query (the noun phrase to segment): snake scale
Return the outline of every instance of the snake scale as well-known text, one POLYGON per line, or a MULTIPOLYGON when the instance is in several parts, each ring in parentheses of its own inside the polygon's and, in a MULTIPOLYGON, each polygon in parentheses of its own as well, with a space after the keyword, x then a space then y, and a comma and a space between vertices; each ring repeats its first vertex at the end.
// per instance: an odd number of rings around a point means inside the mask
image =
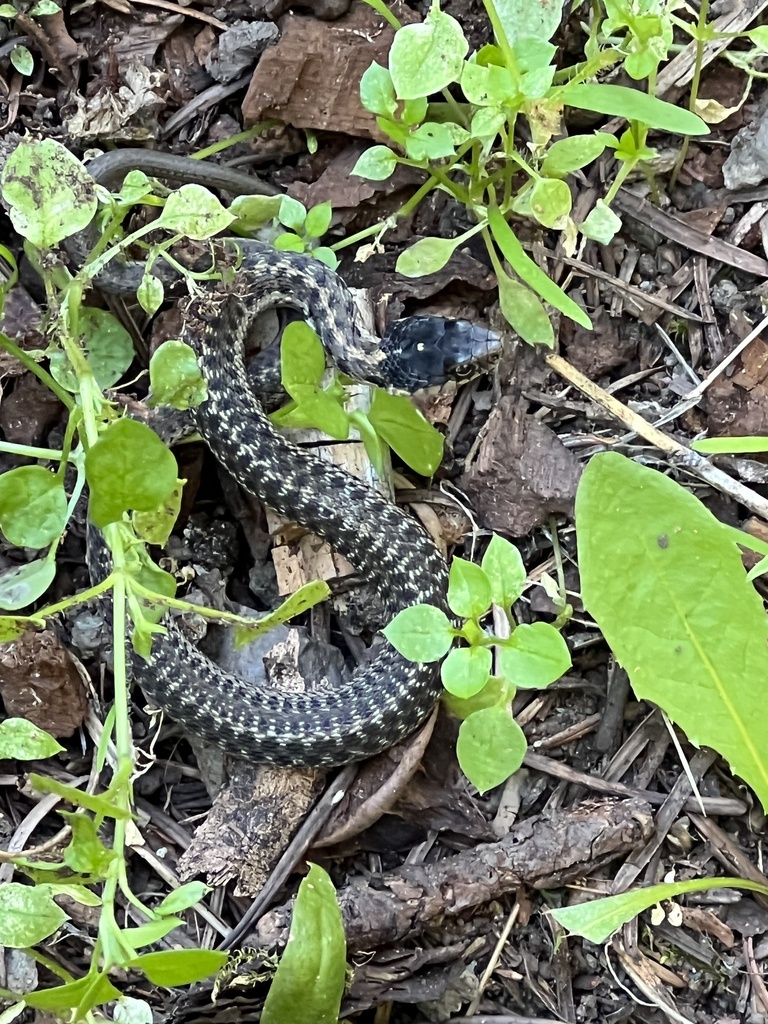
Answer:
MULTIPOLYGON (((277 305, 297 308, 311 322, 332 357, 351 375, 377 384, 402 387, 403 349, 409 342, 405 331, 382 343, 356 327, 352 296, 338 276, 312 257, 279 251, 257 241, 237 240, 243 259, 231 283, 205 282, 181 303, 182 325, 180 336, 195 352, 208 388, 208 398, 193 411, 194 425, 214 455, 248 494, 324 538, 381 592, 388 616, 419 602, 445 607, 448 568, 431 539, 415 521, 350 475, 286 440, 274 429, 248 383, 243 344, 258 312, 277 305)), ((285 692, 265 686, 253 686, 217 667, 192 644, 172 620, 165 621, 168 634, 154 639, 150 661, 132 655, 133 676, 147 696, 192 732, 235 756, 284 765, 331 766, 355 761, 382 751, 410 734, 426 718, 440 693, 437 666, 407 662, 383 637, 374 658, 357 668, 349 682, 335 689, 309 693, 285 692)), ((446 321, 449 359, 424 344, 417 324, 412 349, 424 358, 439 360, 438 379, 495 357, 500 339, 492 332, 460 322, 446 321)), ((110 568, 108 551, 89 529, 89 564, 94 582, 104 578, 110 568)), ((196 163, 190 172, 205 183, 204 166, 196 163)), ((109 280, 107 290, 131 290, 121 286, 109 280)), ((422 386, 417 368, 415 387, 422 386)))

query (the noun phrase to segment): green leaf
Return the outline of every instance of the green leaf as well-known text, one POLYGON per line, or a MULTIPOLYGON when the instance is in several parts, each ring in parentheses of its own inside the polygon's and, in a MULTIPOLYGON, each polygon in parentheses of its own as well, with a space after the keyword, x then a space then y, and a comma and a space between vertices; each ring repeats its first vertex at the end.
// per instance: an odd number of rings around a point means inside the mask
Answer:
POLYGON ((585 237, 592 239, 606 245, 611 242, 621 226, 621 219, 605 203, 602 199, 598 199, 595 205, 579 228, 585 237))
POLYGON ((307 877, 301 882, 294 908, 288 941, 262 1010, 261 1024, 337 1024, 346 978, 346 943, 343 925, 334 887, 327 873, 312 863, 307 877))
POLYGON ((319 238, 323 236, 329 228, 333 213, 332 206, 330 201, 326 201, 315 206, 310 209, 307 214, 304 229, 307 238, 319 238))
POLYGON ((10 948, 24 948, 34 946, 56 932, 69 917, 58 907, 53 900, 50 888, 46 885, 29 886, 14 882, 5 882, 0 888, 0 944, 10 948))
POLYGON ((15 18, 19 12, 13 4, 0 4, 0 17, 7 18, 15 18))
POLYGON ((6 643, 16 639, 24 634, 30 626, 29 620, 24 617, 0 616, 0 643, 6 643))
POLYGON ((110 523, 118 521, 126 510, 150 511, 158 507, 175 487, 177 478, 177 466, 175 458, 153 431, 145 425, 125 417, 109 425, 86 455, 85 468, 90 491, 89 513, 94 524, 100 528, 110 523))
MULTIPOLYGON (((463 721, 478 711, 501 705, 508 705, 514 697, 514 688, 506 681, 497 676, 489 676, 484 687, 477 694, 465 699, 457 697, 447 691, 441 696, 442 703, 453 716, 463 721)), ((466 648, 474 650, 480 650, 483 648, 466 648)))
POLYGON ((541 301, 532 290, 513 279, 503 271, 497 272, 500 306, 502 314, 524 341, 531 345, 542 345, 549 348, 554 347, 554 332, 549 316, 541 301))
POLYGON ((350 174, 372 180, 385 180, 391 176, 397 165, 397 155, 385 145, 376 145, 362 153, 350 174))
MULTIPOLYGON (((111 387, 128 369, 134 357, 133 343, 130 335, 122 324, 107 310, 85 307, 80 311, 81 340, 83 349, 91 369, 100 387, 105 388, 111 387)), ((77 375, 64 351, 60 349, 50 353, 50 367, 52 376, 63 387, 73 393, 79 393, 80 385, 77 375)))
POLYGON ((441 465, 444 447, 444 439, 441 433, 430 424, 407 396, 391 394, 377 388, 374 392, 368 417, 370 422, 381 437, 411 469, 423 476, 432 476, 441 465))
POLYGON ((137 299, 141 307, 149 316, 153 316, 161 306, 164 300, 164 286, 161 280, 148 270, 144 274, 137 290, 137 299))
POLYGON ((47 559, 37 559, 16 569, 0 573, 0 609, 8 611, 16 610, 27 606, 44 594, 55 578, 56 568, 54 561, 47 559))
POLYGON ((94 819, 89 816, 60 810, 61 815, 70 826, 72 833, 71 839, 63 854, 63 860, 71 870, 80 874, 90 874, 102 879, 106 878, 110 866, 118 854, 104 846, 100 839, 94 819))
POLYGON ((61 7, 51 0, 39 0, 28 11, 29 15, 33 17, 44 17, 59 14, 61 11, 61 7))
POLYGON ((67 523, 67 500, 63 485, 54 473, 40 466, 23 466, 8 471, 0 475, 0 528, 9 542, 18 547, 41 548, 51 543, 61 535, 67 523))
POLYGON ((182 186, 168 196, 160 216, 154 224, 169 231, 181 234, 198 241, 210 238, 224 230, 232 224, 235 218, 208 189, 198 184, 190 183, 182 186))
POLYGON ((162 547, 167 543, 180 513, 184 485, 185 481, 177 480, 176 485, 163 500, 157 508, 147 512, 133 512, 133 523, 137 534, 145 543, 162 547))
POLYGON ((211 950, 195 949, 178 949, 169 951, 145 954, 128 961, 125 966, 141 971, 152 984, 167 988, 195 983, 208 977, 222 968, 228 959, 228 953, 211 950))
POLYGON ((395 98, 394 89, 389 71, 385 68, 374 62, 366 70, 361 77, 360 86, 360 98, 365 109, 379 116, 392 117, 397 109, 397 102, 395 98))
POLYGON ((0 176, 0 186, 4 198, 10 208, 10 217, 16 230, 38 248, 49 249, 57 245, 64 239, 84 229, 95 215, 98 206, 93 179, 80 162, 61 144, 52 140, 39 141, 28 139, 21 142, 8 158, 0 176))
POLYGON ((550 3, 532 3, 528 0, 494 0, 494 5, 509 42, 517 44, 514 49, 524 51, 528 42, 549 41, 559 26, 564 0, 556 0, 550 3))
POLYGON ((452 611, 462 618, 477 618, 483 615, 489 610, 491 603, 491 585, 483 569, 474 563, 454 556, 449 572, 448 603, 452 611))
POLYGON ((415 662, 438 662, 449 650, 456 633, 449 619, 441 609, 428 605, 419 605, 407 608, 398 613, 383 631, 384 635, 400 654, 409 660, 415 662))
POLYGON ((694 450, 707 454, 754 454, 768 452, 768 437, 760 436, 732 436, 724 437, 703 439, 692 442, 691 446, 694 450))
POLYGON ((273 241, 273 245, 278 251, 305 252, 307 247, 304 239, 298 235, 292 232, 284 232, 276 237, 273 241))
POLYGON ((433 122, 427 122, 410 133, 406 141, 406 153, 409 158, 416 161, 434 161, 453 156, 455 148, 452 133, 447 125, 433 122))
POLYGON ((597 85, 587 84, 566 85, 559 93, 559 98, 568 106, 610 116, 618 116, 631 120, 637 120, 647 127, 685 135, 706 135, 711 131, 702 119, 688 110, 663 101, 645 92, 627 87, 602 83, 597 85))
POLYGON ((439 10, 438 3, 433 3, 423 23, 406 25, 396 33, 389 53, 389 69, 397 98, 405 100, 428 96, 459 80, 464 58, 468 52, 469 46, 460 25, 455 19, 439 10))
POLYGON ((330 596, 330 588, 324 580, 315 580, 303 585, 297 591, 284 600, 277 609, 247 625, 236 625, 235 630, 235 648, 241 647, 273 629, 277 626, 305 612, 330 596))
POLYGON ((482 559, 481 566, 490 583, 491 589, 492 603, 503 608, 509 608, 516 602, 522 593, 526 578, 526 571, 519 550, 512 544, 498 534, 494 534, 482 559))
POLYGON ((532 624, 522 624, 516 627, 508 641, 498 647, 500 674, 519 688, 544 688, 561 677, 571 666, 571 657, 567 646, 561 634, 556 628, 545 622, 537 622, 532 624))
POLYGON ((399 118, 402 125, 410 127, 420 124, 426 116, 429 104, 425 97, 419 97, 414 99, 406 100, 403 103, 399 118))
POLYGON ((602 154, 606 146, 606 141, 604 133, 595 133, 588 135, 577 135, 555 141, 548 149, 540 168, 541 174, 549 178, 564 178, 575 171, 593 162, 602 154))
POLYGON ((511 267, 520 278, 526 284, 545 301, 587 329, 592 329, 591 321, 584 311, 553 282, 524 251, 520 243, 496 206, 488 210, 489 225, 494 238, 511 267))
POLYGON ((278 216, 282 200, 281 196, 270 196, 248 195, 236 197, 232 202, 229 208, 230 212, 236 216, 238 226, 247 231, 254 231, 270 223, 278 216))
POLYGON ((495 64, 481 65, 470 60, 464 64, 461 77, 461 88, 468 102, 479 107, 501 108, 507 104, 513 105, 520 94, 509 68, 495 64))
POLYGON ((21 74, 25 76, 30 76, 34 70, 34 60, 31 52, 25 45, 16 45, 10 54, 10 60, 14 68, 21 74))
POLYGON ((335 398, 326 392, 308 388, 304 389, 296 387, 295 392, 296 407, 289 410, 281 410, 278 421, 281 425, 297 428, 317 428, 337 440, 346 440, 349 435, 349 417, 335 398))
POLYGON ((300 202, 287 195, 282 197, 278 213, 278 220, 286 227, 297 233, 301 234, 305 224, 307 215, 307 211, 304 205, 300 202))
POLYGON ((566 219, 571 210, 572 202, 570 189, 566 183, 558 179, 540 178, 534 182, 530 191, 530 205, 533 216, 545 227, 559 229, 563 227, 566 219))
POLYGON ((65 749, 57 742, 55 738, 26 719, 20 718, 8 718, 0 723, 0 759, 25 760, 32 760, 48 758, 65 749))
POLYGON ((546 911, 570 933, 580 935, 599 946, 605 943, 613 933, 642 912, 659 903, 684 894, 722 888, 741 888, 768 895, 768 887, 751 880, 723 877, 707 877, 654 885, 647 888, 598 899, 575 906, 546 911))
POLYGON ((172 339, 165 342, 153 353, 149 365, 151 391, 150 408, 159 405, 169 405, 178 410, 185 410, 196 407, 207 399, 207 387, 193 349, 184 342, 172 339))
POLYGON ((735 537, 693 495, 663 475, 633 463, 614 452, 595 456, 586 468, 577 493, 576 516, 583 599, 618 660, 627 671, 637 697, 659 704, 694 744, 712 747, 728 760, 734 772, 754 788, 764 807, 768 807, 768 729, 763 688, 756 682, 768 678, 768 623, 760 597, 747 581, 735 537))
POLYGON ((492 654, 490 648, 471 646, 473 647, 457 648, 451 651, 441 666, 441 678, 443 685, 448 692, 461 699, 468 699, 481 691, 488 681, 492 667, 492 654))
POLYGON ((60 1017, 65 1015, 65 1011, 77 1008, 79 1018, 83 1018, 91 1009, 121 997, 121 993, 111 984, 107 975, 95 971, 76 981, 52 988, 25 994, 24 999, 29 1006, 35 1009, 49 1012, 60 1017))
POLYGON ((520 727, 515 721, 507 705, 497 705, 473 713, 463 721, 460 727, 456 750, 460 767, 468 779, 482 794, 506 781, 522 764, 527 747, 525 737, 520 727))
POLYGON ((154 909, 156 914, 163 915, 176 914, 196 905, 211 891, 211 887, 200 881, 196 880, 182 884, 168 894, 154 909))
POLYGON ((325 246, 319 246, 312 248, 311 253, 312 257, 323 263, 332 270, 337 270, 340 261, 333 250, 329 247, 325 246))
POLYGON ((482 107, 474 113, 471 123, 471 131, 472 137, 481 140, 493 139, 499 133, 506 123, 506 114, 502 108, 492 107, 482 107))
POLYGON ((109 795, 93 795, 49 777, 45 777, 33 772, 29 776, 30 783, 39 793, 53 793, 73 805, 82 807, 95 814, 125 820, 131 817, 130 811, 114 802, 109 795))
POLYGON ((456 248, 466 239, 463 235, 457 238, 451 239, 432 237, 420 239, 399 255, 396 265, 396 272, 408 278, 416 278, 437 272, 445 266, 456 248))
POLYGON ((181 918, 169 916, 157 920, 153 920, 133 928, 123 928, 120 933, 120 941, 134 951, 142 947, 154 944, 162 940, 167 935, 179 927, 183 927, 185 922, 181 918))

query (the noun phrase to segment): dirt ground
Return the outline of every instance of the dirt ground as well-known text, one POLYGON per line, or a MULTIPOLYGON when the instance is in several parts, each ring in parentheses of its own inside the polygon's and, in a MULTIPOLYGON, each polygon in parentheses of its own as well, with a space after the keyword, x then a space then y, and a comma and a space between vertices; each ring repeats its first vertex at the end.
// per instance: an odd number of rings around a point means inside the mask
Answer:
MULTIPOLYGON (((624 225, 610 246, 591 242, 574 258, 561 254, 555 232, 523 239, 562 258, 548 262, 562 288, 581 297, 596 326, 592 333, 559 318, 556 352, 616 401, 617 419, 507 330, 498 371, 422 408, 447 436, 445 462, 431 484, 396 466, 396 497, 441 536, 446 551, 472 558, 474 540, 496 530, 517 543, 532 581, 555 571, 553 536, 557 536, 574 615, 565 632, 574 668, 546 691, 519 691, 514 712, 530 744, 524 767, 506 784, 481 797, 460 774, 454 750, 458 724, 442 712, 405 745, 336 776, 229 765, 166 720, 160 732, 139 691, 134 694, 134 733, 144 771, 136 781, 137 840, 130 864, 132 887, 149 899, 166 893, 169 881, 201 877, 216 887, 205 919, 190 911, 177 945, 279 948, 285 937, 285 909, 311 859, 326 866, 340 891, 353 973, 343 1008, 348 1019, 373 1024, 454 1020, 522 1024, 693 1021, 703 1024, 753 1024, 768 1019, 764 964, 768 956, 768 904, 761 896, 725 888, 641 915, 603 947, 562 935, 544 910, 578 899, 577 888, 604 895, 663 880, 721 873, 763 882, 764 815, 756 799, 714 754, 674 738, 658 710, 638 700, 581 602, 572 503, 584 463, 608 447, 666 471, 668 454, 627 430, 632 411, 685 445, 695 434, 768 435, 768 346, 750 333, 763 316, 768 276, 768 165, 735 190, 726 187, 722 164, 732 151, 760 163, 754 138, 765 112, 765 90, 759 81, 744 104, 690 146, 666 205, 657 209, 642 181, 621 192, 615 205, 624 225)), ((357 100, 360 74, 374 58, 384 63, 392 35, 369 7, 346 0, 310 0, 297 10, 280 0, 247 0, 191 7, 161 0, 71 4, 61 16, 7 20, 0 55, 2 146, 25 134, 59 140, 79 156, 118 144, 189 154, 266 120, 265 133, 224 149, 220 160, 251 172, 310 207, 330 199, 334 212, 328 245, 389 216, 422 180, 405 168, 383 183, 348 176, 378 130, 357 100), (21 76, 8 57, 22 35, 35 58, 32 75, 21 76)), ((110 706, 110 680, 95 656, 102 624, 95 606, 69 615, 0 660, 0 690, 8 715, 27 715, 66 745, 65 753, 39 764, 0 763, 2 846, 19 832, 39 805, 24 780, 33 769, 66 782, 95 772, 94 722, 110 706)), ((275 602, 279 574, 295 571, 272 552, 273 522, 247 504, 199 445, 178 450, 182 475, 196 485, 167 554, 205 596, 257 611, 275 602)), ((461 234, 465 212, 441 192, 429 201, 396 223, 379 251, 360 260, 354 246, 340 250, 342 276, 389 319, 420 313, 460 316, 502 329, 494 274, 479 239, 470 239, 440 272, 415 280, 395 273, 397 254, 419 236, 461 234)), ((61 437, 62 407, 21 365, 1 353, 0 435, 7 442, 41 446, 61 437)), ((308 673, 358 657, 372 612, 365 599, 347 595, 344 613, 316 612, 302 620, 303 638, 280 632, 284 659, 301 643, 308 673)), ((230 1021, 255 1018, 263 990, 230 986, 212 1004, 210 983, 169 995, 127 976, 119 988, 149 1001, 158 1019, 230 1021)), ((30 273, 9 295, 1 328, 25 348, 39 349, 42 296, 30 273)), ((72 926, 44 951, 77 976, 89 961, 94 922, 90 909, 72 904, 72 926)), ((131 381, 146 367, 147 352, 173 325, 171 304, 150 324, 137 307, 93 295, 124 319, 139 340, 131 381)), ((87 585, 83 516, 62 544, 51 601, 87 585)), ((699 94, 730 109, 744 93, 745 75, 714 55, 703 67, 699 94)), ((484 11, 476 0, 449 0, 443 8, 460 21, 473 48, 491 37, 484 11)), ((695 493, 722 521, 742 527, 750 515, 731 495, 700 484, 695 493)), ((764 460, 729 457, 718 465, 765 495, 768 475, 764 460)), ((533 586, 515 608, 521 622, 553 621, 556 610, 542 588, 533 586)), ((686 93, 691 69, 681 53, 664 70, 658 93, 673 102, 686 93)), ((609 166, 599 161, 573 181, 575 205, 604 194, 609 166)), ((62 821, 52 812, 32 824, 27 849, 57 839, 62 821)), ((216 635, 206 641, 230 665, 243 654, 216 635)), ((0 241, 18 254, 21 242, 2 212, 0 241)), ((26 556, 1 541, 0 568, 13 568, 26 556)), ((577 47, 576 18, 565 17, 558 42, 577 47)), ((662 154, 680 141, 653 134, 651 141, 662 154)), ((0 984, 11 985, 16 968, 9 953, 0 984)), ((669 185, 669 161, 658 170, 662 191, 669 185)), ((264 649, 250 651, 251 671, 264 649)))

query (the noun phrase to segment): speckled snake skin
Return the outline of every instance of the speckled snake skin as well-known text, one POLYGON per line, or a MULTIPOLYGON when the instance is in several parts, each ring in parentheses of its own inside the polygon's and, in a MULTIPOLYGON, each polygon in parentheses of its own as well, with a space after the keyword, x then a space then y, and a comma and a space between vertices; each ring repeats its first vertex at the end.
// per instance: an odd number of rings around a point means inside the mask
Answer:
MULTIPOLYGON (((235 284, 207 284, 182 303, 183 329, 180 338, 195 350, 208 387, 208 399, 194 411, 195 425, 215 456, 251 495, 325 538, 382 592, 390 616, 407 606, 424 602, 444 607, 448 572, 444 561, 419 525, 362 483, 282 438, 273 428, 247 382, 242 344, 253 318, 261 309, 279 304, 300 307, 326 343, 346 337, 342 350, 361 353, 362 340, 351 346, 352 300, 339 278, 316 261, 293 253, 281 253, 257 243, 244 244, 244 262, 238 269, 235 284)), ((150 662, 133 655, 133 675, 147 695, 189 730, 231 754, 252 760, 285 765, 331 766, 358 760, 382 751, 408 735, 424 720, 438 698, 439 682, 436 666, 409 663, 383 640, 375 658, 355 672, 349 683, 335 690, 304 694, 252 686, 214 666, 169 620, 167 636, 155 638, 150 662)), ((388 376, 386 348, 364 352, 367 379, 388 376)), ((89 555, 92 574, 97 580, 110 571, 106 549, 96 542, 89 555)), ((360 367, 345 366, 356 375, 360 367)))

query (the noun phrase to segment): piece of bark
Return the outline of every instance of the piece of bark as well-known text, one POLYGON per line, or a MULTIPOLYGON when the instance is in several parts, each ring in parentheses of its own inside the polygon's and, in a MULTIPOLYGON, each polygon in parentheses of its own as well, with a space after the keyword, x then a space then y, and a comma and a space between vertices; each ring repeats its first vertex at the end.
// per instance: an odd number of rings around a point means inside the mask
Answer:
POLYGON ((487 430, 475 459, 460 484, 472 503, 483 526, 516 537, 525 536, 537 525, 555 516, 572 513, 576 490, 582 469, 576 458, 550 429, 524 412, 515 397, 509 395, 502 398, 489 418, 487 430))
MULTIPOLYGON (((586 801, 570 809, 561 809, 520 822, 499 843, 481 844, 465 852, 425 865, 405 865, 395 872, 379 877, 354 879, 338 896, 349 950, 370 950, 415 936, 436 918, 454 918, 475 907, 497 899, 525 884, 539 889, 558 888, 585 875, 592 875, 604 865, 638 846, 652 833, 651 807, 644 801, 632 799, 617 801, 586 801)), ((264 915, 248 943, 261 948, 284 947, 289 932, 293 902, 264 915)))
POLYGON ((23 717, 57 738, 69 737, 81 726, 88 708, 88 702, 83 681, 70 654, 51 629, 39 632, 29 631, 4 646, 0 655, 0 691, 8 717, 23 717))
MULTIPOLYGON (((365 3, 356 2, 345 16, 334 22, 323 22, 313 18, 288 13, 282 23, 282 35, 278 43, 264 52, 254 73, 242 107, 244 124, 248 128, 267 118, 275 117, 295 127, 336 132, 355 137, 362 137, 385 141, 386 137, 377 127, 374 115, 364 109, 360 100, 360 82, 363 74, 373 61, 386 66, 395 31, 365 3)), ((406 21, 419 19, 410 11, 406 21)))

